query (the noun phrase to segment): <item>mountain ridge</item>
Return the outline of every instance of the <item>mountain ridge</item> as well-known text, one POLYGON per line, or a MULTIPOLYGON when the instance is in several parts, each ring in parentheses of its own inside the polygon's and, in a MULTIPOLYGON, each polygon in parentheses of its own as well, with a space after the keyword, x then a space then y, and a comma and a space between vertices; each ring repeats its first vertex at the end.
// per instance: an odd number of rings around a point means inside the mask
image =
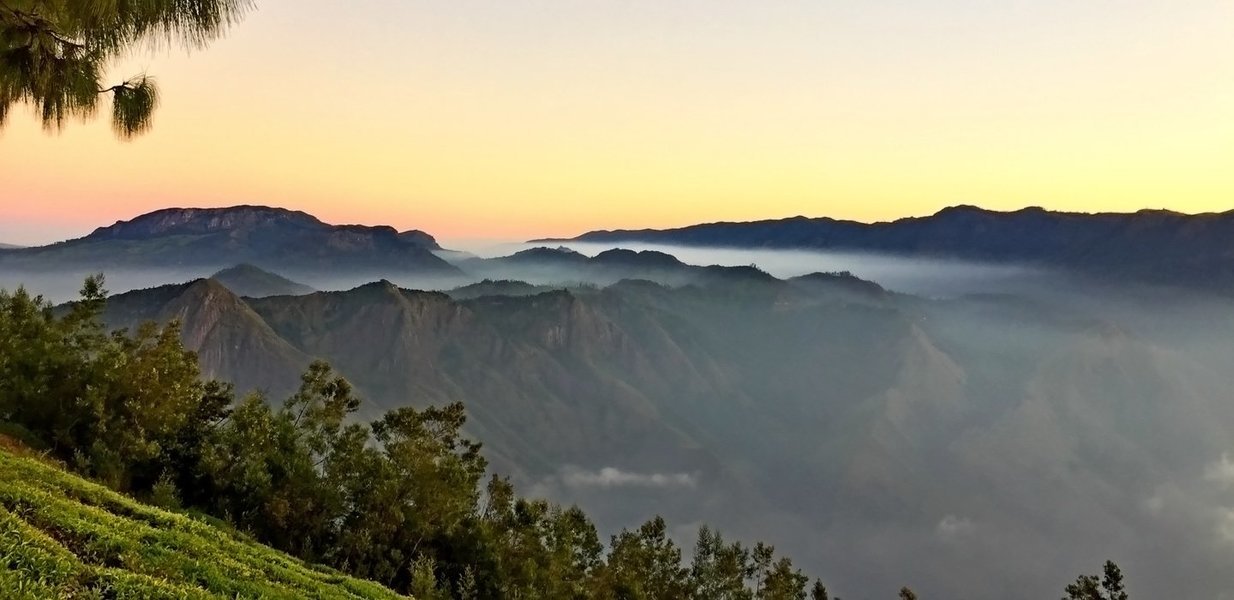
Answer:
POLYGON ((1001 263, 1059 269, 1107 279, 1125 279, 1234 292, 1234 211, 1188 215, 1174 211, 1146 209, 1131 213, 1081 213, 1050 211, 1035 206, 1012 211, 994 211, 965 204, 944 208, 933 215, 870 223, 824 217, 795 217, 760 221, 708 223, 668 229, 596 230, 565 240, 549 240, 545 242, 638 243, 678 246, 756 249, 783 249, 870 253, 909 257, 1001 263))
POLYGON ((419 230, 400 231, 390 226, 332 225, 302 211, 255 205, 243 205, 220 208, 170 208, 157 210, 93 230, 89 235, 44 246, 0 250, 0 266, 29 271, 86 270, 158 268, 202 269, 213 270, 246 262, 290 274, 318 275, 323 273, 388 275, 417 274, 449 277, 461 275, 459 270, 434 254, 440 247, 432 236, 419 230))
POLYGON ((638 228, 598 229, 588 231, 573 237, 554 237, 530 239, 524 243, 533 244, 578 241, 590 236, 637 234, 648 233, 654 234, 671 233, 709 227, 791 223, 796 222, 826 222, 864 226, 878 226, 925 220, 942 216, 970 213, 999 215, 1034 214, 1043 214, 1082 218, 1091 217, 1126 217, 1151 215, 1201 219, 1234 215, 1234 209, 1227 211, 1211 211, 1199 213, 1185 213, 1168 209, 1144 208, 1129 212, 1106 211, 1100 212, 1064 211, 1050 210, 1040 206, 1027 206, 1012 210, 995 210, 969 204, 948 205, 928 215, 905 216, 888 220, 864 221, 823 216, 812 217, 799 214, 785 217, 744 220, 731 220, 711 221, 671 227, 657 228, 652 227, 638 228))
POLYGON ((92 233, 84 237, 123 239, 148 237, 176 233, 205 233, 257 227, 277 223, 308 229, 326 229, 335 228, 358 231, 372 230, 393 233, 420 244, 431 250, 441 250, 434 237, 422 231, 412 230, 401 232, 388 225, 329 224, 304 211, 260 205, 233 205, 235 206, 213 208, 169 207, 145 213, 128 220, 121 220, 111 225, 96 228, 92 233))
MULTIPOLYGON (((948 597, 1039 597, 1043 588, 1007 595, 1002 582, 1021 568, 957 557, 954 535, 995 543, 1004 532, 1030 552, 1065 557, 1030 569, 1038 583, 1041 570, 1071 571, 1070 560, 1116 550, 1148 565, 1153 549, 1130 541, 1152 523, 1150 514, 1108 512, 1102 503, 1114 489, 1123 498, 1147 497, 1178 472, 1198 472, 1234 440, 1223 378, 1231 354, 1146 336, 1155 329, 1117 306, 1122 291, 1086 306, 995 295, 933 299, 891 293, 841 272, 770 281, 729 276, 676 287, 628 278, 609 286, 538 287, 507 282, 453 298, 449 294, 405 289, 385 279, 344 291, 243 299, 216 282, 204 280, 114 296, 104 318, 112 326, 179 318, 187 346, 199 353, 204 372, 237 382, 238 390, 265 389, 276 403, 309 357, 326 359, 353 384, 371 411, 461 401, 468 408, 468 433, 484 443, 492 469, 556 501, 584 506, 602 528, 613 530, 655 511, 674 521, 702 518, 740 536, 770 532, 796 555, 847 574, 837 583, 856 589, 880 582, 881 573, 861 571, 861 565, 895 564, 948 597), (1162 423, 1174 443, 1148 442, 1124 461, 1104 450, 1101 439, 1123 446, 1135 436, 1154 435, 1151 423, 1162 423), (1019 500, 1038 487, 1068 507, 1066 515, 1019 500), (1057 542, 1071 530, 1070 514, 1089 516, 1074 546, 1057 542), (626 473, 638 485, 597 484, 594 472, 626 473), (844 545, 876 532, 893 548, 844 545), (965 575, 938 582, 930 573, 955 571, 965 575), (1115 550, 1100 544, 1110 539, 1123 540, 1115 550)), ((1219 340, 1234 335, 1234 319, 1151 312, 1151 319, 1181 319, 1219 340)), ((1221 580, 1221 566, 1203 566, 1208 582, 1221 580)))

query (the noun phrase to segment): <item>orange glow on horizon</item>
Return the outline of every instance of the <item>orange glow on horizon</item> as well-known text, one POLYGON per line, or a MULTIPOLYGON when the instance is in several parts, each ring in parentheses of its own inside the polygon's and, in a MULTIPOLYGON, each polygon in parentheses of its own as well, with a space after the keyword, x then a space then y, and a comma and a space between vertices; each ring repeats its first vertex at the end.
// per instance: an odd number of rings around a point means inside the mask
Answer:
POLYGON ((879 0, 858 9, 797 0, 772 9, 723 0, 705 8, 690 2, 620 3, 611 0, 548 9, 528 0, 481 12, 454 3, 418 0, 403 6, 364 0, 340 18, 326 0, 262 0, 261 10, 205 52, 143 56, 116 71, 149 69, 164 89, 153 131, 131 143, 117 142, 103 119, 49 136, 19 110, 0 134, 0 241, 48 241, 163 207, 265 204, 303 210, 332 223, 384 224, 425 230, 441 239, 567 237, 592 229, 660 227, 805 215, 872 221, 927 214, 960 203, 1005 210, 1031 206, 1086 212, 1166 208, 1193 213, 1234 209, 1234 4, 1203 0, 1181 7, 1165 0, 1083 6, 1053 0, 1017 9, 949 2, 926 8, 879 0))

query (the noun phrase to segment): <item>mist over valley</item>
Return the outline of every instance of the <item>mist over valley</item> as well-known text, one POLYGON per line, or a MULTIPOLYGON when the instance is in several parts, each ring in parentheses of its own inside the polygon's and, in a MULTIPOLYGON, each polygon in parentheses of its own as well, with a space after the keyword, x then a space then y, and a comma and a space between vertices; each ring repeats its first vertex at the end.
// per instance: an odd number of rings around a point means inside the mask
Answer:
MULTIPOLYGON (((908 584, 925 597, 1041 598, 1098 557, 1116 559, 1147 597, 1221 598, 1231 588, 1227 564, 1234 552, 1231 456, 1234 452, 1234 374, 1234 300, 1209 290, 1092 278, 1061 268, 922 257, 773 249, 707 248, 638 243, 563 243, 559 245, 520 244, 494 251, 445 252, 449 277, 396 270, 360 285, 331 252, 316 257, 317 269, 267 270, 250 250, 235 254, 255 260, 214 274, 216 265, 165 265, 160 252, 126 255, 116 276, 105 262, 44 250, 66 273, 4 271, 6 288, 26 281, 61 301, 96 264, 114 292, 103 314, 108 327, 135 327, 145 320, 180 321, 184 343, 198 354, 204 373, 277 400, 294 391, 299 375, 313 359, 325 359, 350 380, 365 401, 356 418, 371 419, 397 406, 466 405, 468 434, 482 442, 491 471, 511 476, 520 490, 584 508, 605 534, 636 526, 652 513, 667 517, 674 537, 687 549, 700 523, 712 524, 739 539, 767 539, 847 598, 876 598, 908 584)), ((346 247, 346 260, 380 265, 380 250, 346 247)), ((165 247, 167 234, 125 240, 126 248, 165 247)), ((98 256, 109 256, 111 244, 97 241, 98 256)), ((25 266, 33 255, 0 263, 25 266)))
POLYGON ((1234 600, 1234 88, 1234 1, 974 2, 673 1, 335 2, 324 0, 0 0, 0 600, 90 599, 547 600, 1234 600))

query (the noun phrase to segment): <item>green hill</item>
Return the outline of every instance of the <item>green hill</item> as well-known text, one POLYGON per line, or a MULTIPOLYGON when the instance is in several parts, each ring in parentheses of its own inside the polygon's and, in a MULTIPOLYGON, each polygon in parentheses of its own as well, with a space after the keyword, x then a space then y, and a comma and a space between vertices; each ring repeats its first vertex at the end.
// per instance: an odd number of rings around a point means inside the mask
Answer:
POLYGON ((404 598, 377 584, 341 575, 328 569, 307 564, 208 523, 146 505, 31 458, 0 449, 0 598, 13 599, 80 598, 154 599, 269 598, 367 599, 404 598))

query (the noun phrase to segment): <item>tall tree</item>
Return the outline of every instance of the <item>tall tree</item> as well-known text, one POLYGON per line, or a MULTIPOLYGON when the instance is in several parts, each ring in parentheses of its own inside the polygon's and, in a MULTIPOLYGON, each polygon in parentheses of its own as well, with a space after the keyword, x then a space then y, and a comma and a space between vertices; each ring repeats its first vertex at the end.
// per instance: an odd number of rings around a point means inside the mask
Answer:
POLYGON ((815 580, 810 592, 810 600, 831 600, 827 589, 821 580, 815 580))
POLYGON ((1102 575, 1080 575, 1076 581, 1065 588, 1066 597, 1062 600, 1128 600, 1122 574, 1120 568, 1111 561, 1106 561, 1102 575))
MULTIPOLYGON (((298 391, 279 406, 254 393, 236 402, 231 385, 202 380, 195 355, 184 348, 175 322, 107 333, 100 319, 107 295, 101 276, 86 279, 79 301, 58 309, 20 289, 10 293, 0 289, 0 432, 50 452, 79 471, 164 506, 182 506, 221 518, 266 544, 424 598, 484 598, 588 600, 828 600, 821 582, 807 593, 807 578, 765 543, 749 548, 702 527, 689 569, 661 517, 614 537, 607 556, 594 526, 581 510, 518 497, 508 480, 493 476, 482 494, 479 485, 487 467, 479 444, 464 437, 465 412, 462 405, 395 409, 369 425, 351 420, 361 404, 351 385, 324 362, 310 364, 298 391)), ((1121 574, 1107 567, 1105 588, 1121 590, 1121 574)))
POLYGON ((666 523, 662 517, 657 516, 633 532, 624 529, 619 535, 613 537, 606 572, 602 576, 604 590, 596 597, 620 600, 676 600, 689 597, 690 586, 689 571, 681 566, 681 551, 668 536, 666 523))
POLYGON ((799 570, 794 568, 790 559, 783 557, 772 563, 760 583, 758 600, 806 600, 809 578, 799 570))
POLYGON ((0 127, 14 104, 30 104, 47 129, 59 130, 70 117, 89 118, 96 114, 101 96, 112 97, 112 127, 121 138, 130 138, 147 130, 159 97, 155 82, 143 73, 110 85, 104 82, 106 66, 144 44, 173 44, 199 49, 222 34, 251 8, 251 0, 0 0, 0 127))
POLYGON ((746 580, 754 575, 750 557, 750 552, 739 543, 727 544, 720 533, 704 525, 699 531, 692 561, 690 575, 694 588, 692 592, 694 600, 752 600, 753 592, 746 587, 746 580))

